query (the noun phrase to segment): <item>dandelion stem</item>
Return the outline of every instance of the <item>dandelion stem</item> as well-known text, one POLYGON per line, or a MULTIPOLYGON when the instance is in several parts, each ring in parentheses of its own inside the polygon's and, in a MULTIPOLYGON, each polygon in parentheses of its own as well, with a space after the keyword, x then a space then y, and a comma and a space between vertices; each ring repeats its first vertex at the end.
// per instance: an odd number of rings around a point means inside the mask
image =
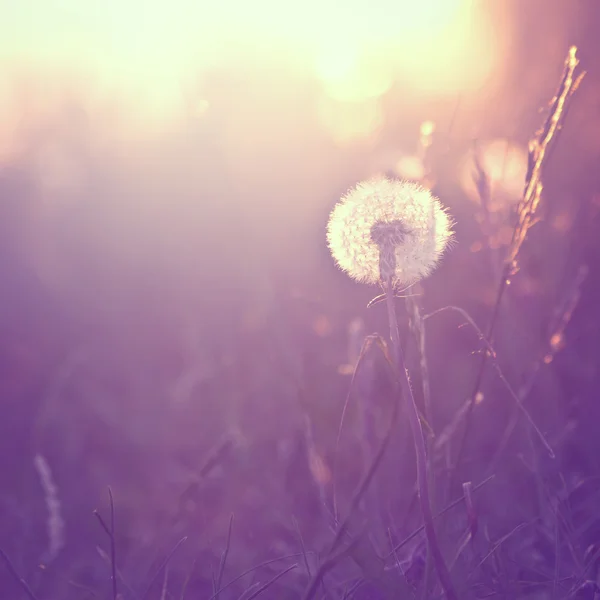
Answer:
POLYGON ((429 551, 447 600, 457 600, 457 596, 447 567, 441 552, 434 525, 430 498, 427 468, 426 445, 425 438, 417 407, 408 377, 400 341, 398 323, 395 309, 392 277, 388 275, 385 285, 386 300, 393 354, 397 368, 402 397, 406 400, 410 424, 415 444, 418 492, 429 551))

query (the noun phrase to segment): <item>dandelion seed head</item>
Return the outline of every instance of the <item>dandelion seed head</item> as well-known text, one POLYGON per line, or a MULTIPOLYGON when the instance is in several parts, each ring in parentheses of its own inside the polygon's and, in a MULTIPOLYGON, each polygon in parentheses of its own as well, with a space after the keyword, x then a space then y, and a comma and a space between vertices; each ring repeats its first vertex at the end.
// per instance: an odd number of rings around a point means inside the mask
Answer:
POLYGON ((452 221, 439 201, 427 190, 416 183, 384 177, 377 177, 360 183, 348 192, 332 210, 327 229, 327 239, 330 250, 339 267, 359 282, 375 284, 390 277, 394 285, 409 285, 427 276, 435 267, 452 239, 452 221))

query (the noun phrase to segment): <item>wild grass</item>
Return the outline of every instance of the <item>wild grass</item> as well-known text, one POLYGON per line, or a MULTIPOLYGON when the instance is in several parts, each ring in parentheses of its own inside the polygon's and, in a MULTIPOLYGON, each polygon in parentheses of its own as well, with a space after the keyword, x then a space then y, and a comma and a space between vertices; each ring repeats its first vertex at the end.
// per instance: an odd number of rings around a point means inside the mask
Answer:
MULTIPOLYGON (((454 598, 594 599, 600 564, 600 521, 596 513, 600 487, 593 456, 570 458, 573 422, 559 392, 550 401, 546 378, 568 344, 569 326, 583 296, 588 267, 582 262, 566 276, 545 319, 534 354, 522 352, 520 334, 528 324, 511 295, 536 253, 545 256, 539 230, 545 228, 543 181, 573 98, 583 78, 573 47, 542 127, 531 139, 523 197, 511 216, 514 233, 504 252, 493 298, 478 313, 445 301, 442 288, 418 284, 404 291, 406 297, 399 303, 388 280, 383 298, 346 308, 297 288, 293 268, 280 279, 270 272, 257 301, 230 287, 233 276, 246 270, 243 253, 251 246, 229 247, 230 239, 211 249, 223 263, 214 268, 225 282, 221 289, 180 292, 206 298, 204 321, 221 308, 224 319, 215 323, 208 350, 177 308, 161 323, 163 305, 181 307, 181 297, 164 299, 152 275, 137 284, 145 291, 133 300, 133 308, 151 306, 142 325, 155 327, 152 345, 144 335, 128 339, 139 314, 117 293, 125 309, 116 334, 96 330, 89 336, 108 340, 104 354, 95 347, 63 356, 61 367, 31 394, 45 400, 31 409, 33 425, 19 432, 32 440, 22 455, 40 456, 57 481, 22 482, 22 467, 6 477, 0 533, 2 597, 37 599, 72 598, 215 600, 338 600, 454 598), (349 345, 344 328, 356 306, 363 306, 366 333, 359 353, 349 345), (26 507, 10 500, 39 486, 39 491, 26 507), (64 540, 46 540, 59 518, 64 521, 64 540), (156 330, 170 332, 175 322, 186 335, 174 342, 156 330), (133 355, 130 380, 121 369, 120 357, 133 355), (126 349, 121 352, 109 343, 117 338, 126 349), (111 399, 133 398, 121 406, 111 399)), ((490 233, 490 186, 481 164, 474 163, 486 234, 490 233)), ((455 267, 451 260, 439 268, 449 280, 455 267)))

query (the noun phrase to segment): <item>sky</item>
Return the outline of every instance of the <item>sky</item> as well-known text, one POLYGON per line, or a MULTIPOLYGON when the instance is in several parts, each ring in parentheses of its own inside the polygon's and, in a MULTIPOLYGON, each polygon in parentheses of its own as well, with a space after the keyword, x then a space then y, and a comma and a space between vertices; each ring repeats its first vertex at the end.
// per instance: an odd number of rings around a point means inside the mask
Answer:
POLYGON ((491 74, 497 49, 490 20, 479 0, 430 0, 423 2, 400 0, 350 1, 342 6, 334 0, 306 0, 301 3, 270 0, 216 2, 179 0, 169 2, 48 0, 1 0, 2 20, 0 27, 0 63, 7 74, 20 69, 66 72, 73 76, 91 77, 98 88, 142 95, 145 103, 161 110, 176 104, 186 81, 208 68, 261 60, 266 56, 284 57, 297 68, 313 71, 333 93, 358 99, 374 86, 385 90, 388 81, 401 74, 408 84, 429 92, 454 92, 458 89, 477 87, 491 74))

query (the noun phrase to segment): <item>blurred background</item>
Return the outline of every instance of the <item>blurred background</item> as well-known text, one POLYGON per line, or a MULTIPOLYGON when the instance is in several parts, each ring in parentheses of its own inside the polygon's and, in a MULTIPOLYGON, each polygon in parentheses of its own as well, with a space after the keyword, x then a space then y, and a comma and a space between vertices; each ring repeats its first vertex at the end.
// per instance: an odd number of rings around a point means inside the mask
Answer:
MULTIPOLYGON (((158 599, 164 579, 174 599, 188 576, 190 597, 210 598, 232 512, 235 516, 224 583, 266 559, 307 550, 320 552, 330 539, 332 474, 340 417, 362 339, 371 332, 387 333, 382 308, 365 306, 379 290, 354 283, 335 268, 324 241, 327 218, 338 197, 362 178, 383 173, 429 183, 456 220, 457 244, 418 293, 424 313, 452 304, 466 309, 482 329, 487 328, 527 169, 528 142, 544 122, 570 46, 576 45, 585 75, 545 170, 540 221, 531 232, 501 311, 496 343, 502 370, 515 389, 526 387, 529 411, 558 454, 551 461, 520 419, 507 440, 504 433, 514 416, 514 402, 488 368, 458 475, 460 483, 497 475, 477 497, 479 519, 492 542, 520 523, 547 518, 555 525, 560 503, 570 501, 568 537, 528 531, 506 546, 505 581, 536 580, 505 598, 543 592, 545 576, 591 578, 585 557, 600 530, 594 514, 600 472, 599 417, 598 212, 600 208, 600 9, 595 1, 513 0, 374 0, 367 3, 306 0, 298 5, 265 0, 212 3, 177 0, 168 3, 1 0, 0 43, 0 546, 40 598, 109 597, 108 539, 91 512, 96 508, 108 519, 107 485, 115 497, 118 558, 124 597, 139 598, 158 566, 181 536, 188 536, 148 594, 158 599), (476 181, 477 168, 487 176, 493 202, 482 208, 476 181), (565 332, 551 341, 552 326, 575 297, 565 332)), ((432 407, 431 428, 439 442, 474 387, 479 340, 458 315, 446 312, 426 322, 432 407)), ((388 388, 380 359, 371 357, 350 406, 337 457, 337 493, 346 505, 374 449, 388 388)), ((418 525, 410 434, 403 422, 372 492, 383 527, 400 539, 418 525)), ((267 566, 251 575, 263 583, 294 560, 301 565, 264 593, 264 597, 297 599, 309 578, 302 557, 267 566)), ((0 568, 2 597, 17 597, 19 586, 0 568)), ((246 576, 220 596, 236 598, 253 582, 246 576)), ((440 508, 461 492, 438 490, 440 508)), ((460 511, 447 532, 451 539, 466 518, 460 511)), ((445 447, 441 442, 438 465, 444 481, 445 447)), ((341 579, 360 577, 348 566, 341 579)), ((343 597, 331 582, 330 598, 343 597)))

